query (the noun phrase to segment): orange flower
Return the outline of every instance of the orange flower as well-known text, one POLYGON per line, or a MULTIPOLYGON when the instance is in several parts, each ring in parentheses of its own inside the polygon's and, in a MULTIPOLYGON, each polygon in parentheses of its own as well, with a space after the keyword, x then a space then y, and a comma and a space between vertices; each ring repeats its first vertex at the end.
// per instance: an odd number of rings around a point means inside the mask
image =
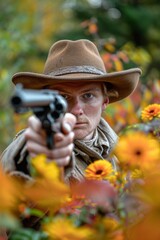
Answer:
POLYGON ((140 189, 141 194, 140 196, 143 201, 148 203, 150 206, 153 212, 154 209, 157 214, 160 222, 160 211, 159 213, 160 199, 159 189, 160 183, 160 176, 159 169, 157 169, 157 172, 153 172, 145 178, 145 181, 143 185, 140 189))
POLYGON ((140 199, 144 204, 146 211, 144 211, 144 217, 141 216, 141 214, 139 215, 140 219, 133 224, 129 230, 129 235, 133 237, 131 239, 137 240, 141 239, 142 240, 152 240, 150 239, 159 240, 160 238, 160 226, 159 228, 160 220, 160 213, 159 209, 160 203, 160 196, 159 192, 160 180, 160 176, 159 169, 157 169, 157 172, 151 172, 149 176, 145 179, 144 184, 140 187, 136 193, 140 199), (138 237, 141 236, 140 238, 138 237))
POLYGON ((89 23, 89 33, 93 34, 97 33, 98 29, 97 25, 95 23, 91 23, 90 25, 89 23))
POLYGON ((104 224, 105 228, 108 232, 114 231, 114 230, 118 229, 119 225, 119 223, 116 219, 109 217, 105 217, 102 222, 104 224))
POLYGON ((26 199, 27 200, 31 201, 33 203, 38 207, 45 209, 50 209, 52 212, 59 209, 65 202, 66 200, 69 196, 70 190, 69 192, 69 187, 65 184, 59 181, 50 181, 47 179, 38 179, 33 183, 29 184, 25 186, 25 191, 24 191, 26 199))
MULTIPOLYGON (((160 220, 159 216, 151 211, 147 214, 145 214, 144 218, 143 218, 137 223, 132 225, 131 228, 128 229, 127 235, 132 237, 129 239, 134 240, 140 240, 138 239, 145 240, 150 240, 154 239, 155 240, 159 240, 160 238, 160 228, 159 226, 160 220)), ((158 210, 159 212, 159 209, 158 210)))
POLYGON ((150 121, 154 118, 156 118, 154 117, 160 118, 160 104, 155 104, 157 103, 149 105, 141 112, 141 117, 143 121, 150 121))
POLYGON ((93 231, 93 230, 90 229, 86 227, 79 227, 79 228, 75 226, 74 225, 72 221, 68 219, 58 219, 58 218, 52 222, 51 222, 42 226, 44 231, 49 235, 49 239, 52 240, 72 240, 70 239, 78 240, 91 239, 90 237, 93 231))
POLYGON ((144 133, 140 132, 136 132, 134 133, 130 133, 121 137, 115 149, 115 153, 117 156, 119 160, 121 165, 125 168, 130 169, 138 168, 142 170, 148 170, 152 168, 157 166, 159 160, 160 154, 160 150, 158 141, 149 135, 145 135, 144 133))
POLYGON ((120 226, 120 222, 117 222, 119 221, 115 219, 110 217, 105 217, 104 219, 103 217, 102 224, 103 224, 105 228, 105 232, 106 232, 104 237, 103 239, 119 240, 124 240, 123 232, 122 231, 120 227, 122 226, 120 226))
POLYGON ((20 192, 21 192, 20 188, 20 184, 18 184, 13 177, 11 177, 4 173, 2 169, 0 167, 0 180, 1 184, 0 195, 0 213, 13 213, 16 208, 18 207, 18 203, 20 199, 20 192))
POLYGON ((85 173, 85 177, 88 179, 96 179, 98 180, 107 179, 107 177, 113 173, 113 169, 111 163, 105 160, 98 160, 92 163, 86 168, 85 173))

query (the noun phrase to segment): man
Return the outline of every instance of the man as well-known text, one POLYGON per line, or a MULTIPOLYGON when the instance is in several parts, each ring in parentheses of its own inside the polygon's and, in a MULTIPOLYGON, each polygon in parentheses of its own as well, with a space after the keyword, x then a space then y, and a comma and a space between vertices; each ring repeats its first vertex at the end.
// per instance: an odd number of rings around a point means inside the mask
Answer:
POLYGON ((65 116, 62 122, 62 132, 54 135, 54 149, 49 150, 46 145, 46 138, 44 130, 42 130, 40 121, 34 116, 30 117, 27 129, 19 133, 11 144, 4 152, 2 156, 2 165, 5 171, 25 178, 30 180, 30 175, 27 167, 28 163, 28 156, 32 157, 44 152, 49 161, 56 161, 58 165, 64 167, 65 175, 65 181, 69 183, 73 181, 81 181, 84 177, 84 169, 92 162, 99 159, 104 159, 111 162, 114 168, 117 168, 116 158, 114 156, 110 157, 109 155, 117 141, 117 136, 108 124, 101 118, 101 114, 108 104, 122 99, 130 95, 135 89, 138 83, 141 70, 137 68, 113 73, 107 73, 104 64, 96 47, 91 41, 81 39, 76 41, 64 40, 56 42, 50 49, 45 65, 43 74, 24 72, 15 74, 12 80, 14 84, 22 83, 24 88, 37 89, 49 89, 58 90, 60 94, 66 98, 68 105, 68 112, 65 116))

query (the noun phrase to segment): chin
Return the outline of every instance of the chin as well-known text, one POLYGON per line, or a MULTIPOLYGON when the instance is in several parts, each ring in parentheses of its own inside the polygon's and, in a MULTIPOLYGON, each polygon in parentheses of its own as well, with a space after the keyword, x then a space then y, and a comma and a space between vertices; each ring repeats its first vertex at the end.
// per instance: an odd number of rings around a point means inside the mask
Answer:
POLYGON ((75 136, 74 139, 77 140, 88 140, 92 138, 91 133, 87 133, 89 132, 85 133, 84 130, 82 134, 82 131, 74 131, 75 136))
POLYGON ((82 131, 75 130, 74 133, 75 134, 74 139, 78 140, 82 140, 86 138, 85 137, 88 135, 84 133, 84 130, 82 134, 82 131))
POLYGON ((80 135, 75 135, 74 139, 77 140, 82 140, 86 138, 80 135))

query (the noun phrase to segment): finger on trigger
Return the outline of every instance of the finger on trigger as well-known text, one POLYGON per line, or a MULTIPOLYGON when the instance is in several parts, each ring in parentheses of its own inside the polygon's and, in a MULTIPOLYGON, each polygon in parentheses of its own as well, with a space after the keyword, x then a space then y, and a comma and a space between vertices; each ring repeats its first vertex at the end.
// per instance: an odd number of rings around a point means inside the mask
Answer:
POLYGON ((30 116, 28 119, 28 126, 36 132, 40 132, 42 127, 40 120, 36 117, 34 116, 30 116))
POLYGON ((76 122, 76 119, 74 115, 69 113, 66 113, 63 120, 62 125, 62 130, 64 134, 68 134, 71 130, 72 131, 76 122))

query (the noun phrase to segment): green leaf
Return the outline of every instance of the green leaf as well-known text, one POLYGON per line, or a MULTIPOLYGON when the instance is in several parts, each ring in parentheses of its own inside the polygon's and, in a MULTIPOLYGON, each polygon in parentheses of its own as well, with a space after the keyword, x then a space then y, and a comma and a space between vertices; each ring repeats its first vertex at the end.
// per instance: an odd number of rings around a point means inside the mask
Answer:
POLYGON ((23 229, 19 229, 11 234, 10 240, 23 240, 21 239, 26 240, 47 240, 48 238, 47 234, 41 231, 38 231, 38 232, 32 229, 25 229, 21 228, 23 229))
POLYGON ((20 227, 20 222, 14 217, 6 213, 2 214, 4 213, 0 213, 0 228, 3 228, 1 229, 5 228, 11 230, 15 229, 19 227, 20 227))

